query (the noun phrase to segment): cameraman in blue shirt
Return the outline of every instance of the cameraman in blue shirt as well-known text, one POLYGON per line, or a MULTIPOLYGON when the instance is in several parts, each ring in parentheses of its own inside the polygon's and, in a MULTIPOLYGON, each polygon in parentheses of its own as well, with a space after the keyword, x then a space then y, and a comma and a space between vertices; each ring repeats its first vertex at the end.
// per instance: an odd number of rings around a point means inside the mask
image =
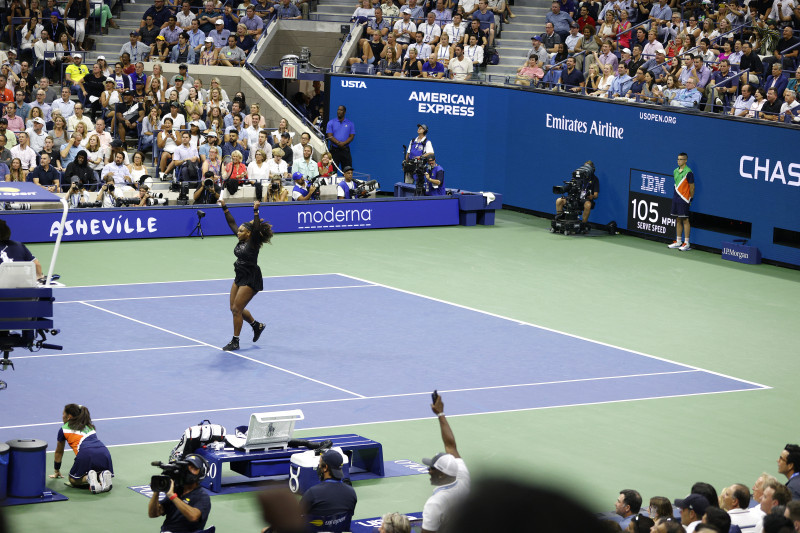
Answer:
POLYGON ((428 196, 442 196, 446 195, 446 191, 444 181, 444 169, 436 163, 435 157, 434 153, 427 156, 428 164, 428 170, 425 174, 426 186, 426 192, 428 196))

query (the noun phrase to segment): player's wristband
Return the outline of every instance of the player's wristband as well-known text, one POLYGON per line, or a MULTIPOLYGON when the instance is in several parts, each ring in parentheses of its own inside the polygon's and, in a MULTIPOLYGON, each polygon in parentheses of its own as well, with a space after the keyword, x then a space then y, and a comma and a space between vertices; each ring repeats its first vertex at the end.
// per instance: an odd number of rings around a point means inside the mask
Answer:
POLYGON ((170 502, 171 501, 177 498, 177 494, 172 493, 174 494, 173 495, 169 497, 170 502))
POLYGON ((59 461, 54 461, 53 466, 54 464, 54 470, 56 471, 60 471, 60 470, 62 463, 59 461))
POLYGON ((439 413, 438 412, 437 417, 441 418, 445 416, 446 415, 442 412, 443 413, 439 413))

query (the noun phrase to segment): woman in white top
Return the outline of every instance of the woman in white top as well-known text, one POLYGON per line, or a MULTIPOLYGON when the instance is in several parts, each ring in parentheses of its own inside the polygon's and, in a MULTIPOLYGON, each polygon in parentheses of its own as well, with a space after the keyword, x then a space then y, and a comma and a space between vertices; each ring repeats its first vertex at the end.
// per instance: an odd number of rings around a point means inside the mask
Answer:
POLYGON ((273 144, 277 145, 280 142, 281 136, 284 132, 288 132, 292 140, 295 132, 288 131, 288 122, 286 118, 281 118, 277 129, 272 133, 273 139, 273 144))
POLYGON ((221 112, 222 115, 227 114, 227 104, 223 101, 222 96, 222 91, 218 88, 212 88, 209 92, 209 99, 206 105, 206 111, 210 114, 213 108, 218 108, 221 112))
POLYGON ((608 10, 605 15, 605 17, 600 27, 597 32, 597 35, 603 39, 608 39, 612 40, 612 44, 616 39, 616 35, 618 31, 618 25, 615 14, 612 10, 608 10))
POLYGON ((754 94, 755 100, 751 106, 750 110, 747 116, 750 118, 757 118, 763 106, 766 102, 766 91, 762 88, 758 88, 754 94))
POLYGON ((163 75, 163 69, 161 63, 155 63, 153 66, 153 71, 150 77, 148 75, 146 90, 149 90, 154 80, 159 80, 162 91, 166 91, 169 86, 167 79, 163 75))
MULTIPOLYGON (((371 0, 363 0, 360 6, 356 8, 351 18, 351 22, 355 22, 359 20, 359 18, 370 19, 375 19, 375 11, 371 4, 371 0)), ((360 22, 364 22, 363 20, 360 22)))
POLYGON ((95 172, 95 176, 99 178, 99 173, 102 169, 104 165, 104 149, 101 147, 98 134, 92 134, 89 138, 86 145, 87 163, 90 168, 95 172))
POLYGON ((446 33, 442 33, 441 38, 439 42, 436 46, 434 54, 435 54, 439 62, 443 63, 445 67, 448 67, 450 59, 452 58, 454 52, 454 48, 450 44, 449 39, 449 35, 446 33))
MULTIPOLYGON (((59 37, 59 42, 55 46, 55 58, 63 62, 66 56, 64 55, 69 56, 75 49, 74 45, 71 44, 69 40, 66 32, 62 32, 59 37)), ((67 62, 69 62, 69 58, 67 56, 67 62)))
POLYGON ((286 162, 281 159, 285 154, 281 148, 274 148, 272 151, 273 158, 267 161, 267 168, 270 177, 280 177, 289 180, 288 166, 286 162))
POLYGON ((260 183, 262 187, 268 184, 270 176, 269 167, 266 161, 266 155, 264 151, 258 148, 255 153, 255 158, 247 167, 247 176, 252 184, 260 183))
POLYGON ((608 63, 603 66, 603 74, 600 78, 598 82, 597 91, 591 94, 594 96, 604 97, 608 95, 607 94, 612 82, 613 82, 614 76, 612 64, 608 63))
POLYGON ((25 25, 22 30, 22 39, 20 43, 20 49, 25 50, 31 50, 34 43, 40 39, 40 34, 43 27, 39 22, 37 16, 32 13, 27 25, 25 25))
POLYGON ((150 110, 150 114, 144 117, 142 124, 141 135, 141 149, 152 148, 158 129, 160 120, 158 107, 154 105, 150 110))
POLYGON ((104 76, 108 77, 112 75, 113 70, 106 61, 105 57, 102 55, 98 57, 96 62, 100 65, 101 71, 104 76))
POLYGON ((143 165, 144 158, 144 154, 140 151, 136 151, 133 157, 133 161, 128 167, 131 177, 132 183, 138 183, 140 179, 144 176, 148 174, 147 168, 143 165))
POLYGON ((249 1, 251 0, 243 0, 243 2, 238 5, 236 9, 240 18, 245 16, 246 14, 246 10, 250 5, 254 5, 249 1))
POLYGON ((211 89, 215 88, 219 90, 220 94, 221 100, 227 104, 230 100, 225 90, 221 86, 219 78, 215 77, 211 81, 211 89))

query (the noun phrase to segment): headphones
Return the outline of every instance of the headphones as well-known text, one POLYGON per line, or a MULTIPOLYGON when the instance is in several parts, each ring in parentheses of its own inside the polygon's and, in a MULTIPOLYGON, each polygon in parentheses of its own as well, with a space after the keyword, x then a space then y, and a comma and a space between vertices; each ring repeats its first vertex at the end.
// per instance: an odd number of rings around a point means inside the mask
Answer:
POLYGON ((198 482, 206 477, 209 467, 208 461, 202 456, 195 454, 188 454, 183 460, 187 462, 199 470, 199 474, 187 474, 185 481, 188 483, 198 482))

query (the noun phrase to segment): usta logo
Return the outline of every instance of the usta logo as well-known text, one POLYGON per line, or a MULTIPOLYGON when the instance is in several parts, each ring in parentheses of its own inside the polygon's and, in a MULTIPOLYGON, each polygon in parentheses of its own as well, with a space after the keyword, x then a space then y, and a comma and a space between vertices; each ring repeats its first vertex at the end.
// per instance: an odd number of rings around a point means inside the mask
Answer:
POLYGON ((366 89, 367 87, 364 81, 356 80, 341 80, 341 86, 347 88, 362 88, 366 89))

